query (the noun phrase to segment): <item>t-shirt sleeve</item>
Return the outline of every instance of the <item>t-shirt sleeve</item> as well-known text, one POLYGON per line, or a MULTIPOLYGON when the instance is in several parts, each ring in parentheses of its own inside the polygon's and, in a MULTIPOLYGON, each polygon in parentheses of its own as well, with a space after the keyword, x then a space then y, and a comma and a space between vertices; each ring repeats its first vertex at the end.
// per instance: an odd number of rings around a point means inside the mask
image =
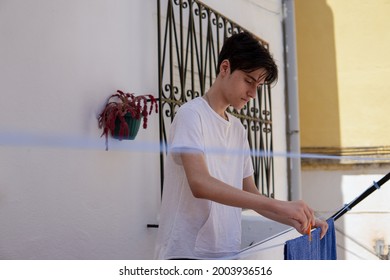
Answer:
POLYGON ((176 114, 174 120, 172 124, 172 128, 170 132, 170 144, 169 148, 171 152, 175 153, 192 152, 204 152, 204 140, 202 130, 201 117, 200 119, 199 113, 189 108, 182 107, 176 114))

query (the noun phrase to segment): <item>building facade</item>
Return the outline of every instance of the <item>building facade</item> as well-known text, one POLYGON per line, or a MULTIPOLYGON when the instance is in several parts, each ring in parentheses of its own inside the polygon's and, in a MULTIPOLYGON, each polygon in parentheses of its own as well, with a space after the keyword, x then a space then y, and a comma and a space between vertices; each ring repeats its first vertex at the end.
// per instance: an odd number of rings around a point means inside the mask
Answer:
MULTIPOLYGON (((390 8, 388 1, 332 1, 313 1, 295 0, 300 112, 301 143, 302 157, 302 188, 303 198, 311 202, 320 214, 327 217, 338 208, 350 202, 357 197, 366 189, 390 171, 389 119, 386 106, 390 101, 388 93, 390 86, 389 78, 390 66, 388 50, 390 43, 390 37, 387 31, 390 26, 390 22, 387 18, 390 8)), ((374 255, 388 259, 390 209, 387 202, 390 192, 389 183, 371 195, 337 221, 339 257, 343 259, 364 259, 374 255)))
MULTIPOLYGON (((98 127, 97 118, 109 96, 117 90, 158 96, 158 9, 156 0, 126 0, 16 1, 6 0, 1 2, 0 15, 1 56, 0 73, 0 224, 0 259, 152 259, 156 229, 147 225, 158 225, 161 190, 160 169, 159 114, 150 115, 147 130, 141 128, 135 141, 119 141, 109 138, 109 151, 105 151, 105 142, 98 127)), ((208 0, 205 4, 267 41, 281 69, 283 69, 283 45, 281 1, 241 0, 218 1, 208 0)), ((272 90, 273 130, 273 146, 275 151, 284 151, 286 147, 285 126, 284 78, 282 70, 280 81, 272 90)), ((286 158, 274 158, 275 198, 287 199, 287 183, 286 158)), ((161 1, 161 9, 165 14, 168 1, 161 1)), ((171 1, 176 5, 181 1, 171 1)))

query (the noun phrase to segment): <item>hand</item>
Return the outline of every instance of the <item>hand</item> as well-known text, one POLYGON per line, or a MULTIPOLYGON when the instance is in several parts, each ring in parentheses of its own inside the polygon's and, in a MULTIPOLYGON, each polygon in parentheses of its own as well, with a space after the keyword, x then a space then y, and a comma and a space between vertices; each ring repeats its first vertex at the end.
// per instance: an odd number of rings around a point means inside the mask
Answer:
POLYGON ((289 224, 293 226, 299 233, 304 234, 308 231, 307 230, 310 226, 314 227, 315 225, 315 219, 314 212, 306 203, 301 200, 299 201, 291 201, 287 202, 285 210, 288 216, 289 222, 289 224))
POLYGON ((322 239, 325 235, 328 229, 328 223, 325 221, 317 218, 315 221, 315 225, 313 226, 321 228, 321 232, 320 239, 322 239))

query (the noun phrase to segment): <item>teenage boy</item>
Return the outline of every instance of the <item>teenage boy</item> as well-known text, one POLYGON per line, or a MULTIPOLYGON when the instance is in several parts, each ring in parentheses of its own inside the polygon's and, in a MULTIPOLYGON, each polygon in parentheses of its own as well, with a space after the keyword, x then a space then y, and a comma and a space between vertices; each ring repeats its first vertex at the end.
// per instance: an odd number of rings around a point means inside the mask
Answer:
POLYGON ((156 249, 156 257, 160 259, 204 259, 225 258, 237 254, 241 246, 241 208, 252 209, 261 215, 293 227, 303 235, 310 226, 321 227, 321 238, 325 235, 328 226, 326 222, 315 218, 313 210, 303 201, 283 201, 269 198, 260 194, 254 183, 253 171, 246 131, 240 121, 226 111, 229 105, 239 111, 252 99, 257 97, 257 89, 265 83, 272 84, 277 80, 278 71, 275 62, 267 49, 248 33, 244 32, 232 36, 227 39, 219 55, 216 80, 205 95, 187 102, 178 110, 172 123, 168 141, 169 152, 166 160, 162 203, 156 249), (233 153, 230 151, 243 151, 233 153))

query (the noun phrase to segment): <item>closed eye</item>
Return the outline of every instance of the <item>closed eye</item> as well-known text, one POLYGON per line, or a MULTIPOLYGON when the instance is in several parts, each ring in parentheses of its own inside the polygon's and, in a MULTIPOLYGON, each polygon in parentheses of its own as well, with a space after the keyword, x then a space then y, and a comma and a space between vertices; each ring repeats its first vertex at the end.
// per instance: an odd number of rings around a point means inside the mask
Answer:
POLYGON ((258 89, 262 87, 263 85, 263 83, 260 83, 256 85, 255 81, 247 79, 245 79, 246 83, 250 84, 250 85, 254 86, 258 89))

